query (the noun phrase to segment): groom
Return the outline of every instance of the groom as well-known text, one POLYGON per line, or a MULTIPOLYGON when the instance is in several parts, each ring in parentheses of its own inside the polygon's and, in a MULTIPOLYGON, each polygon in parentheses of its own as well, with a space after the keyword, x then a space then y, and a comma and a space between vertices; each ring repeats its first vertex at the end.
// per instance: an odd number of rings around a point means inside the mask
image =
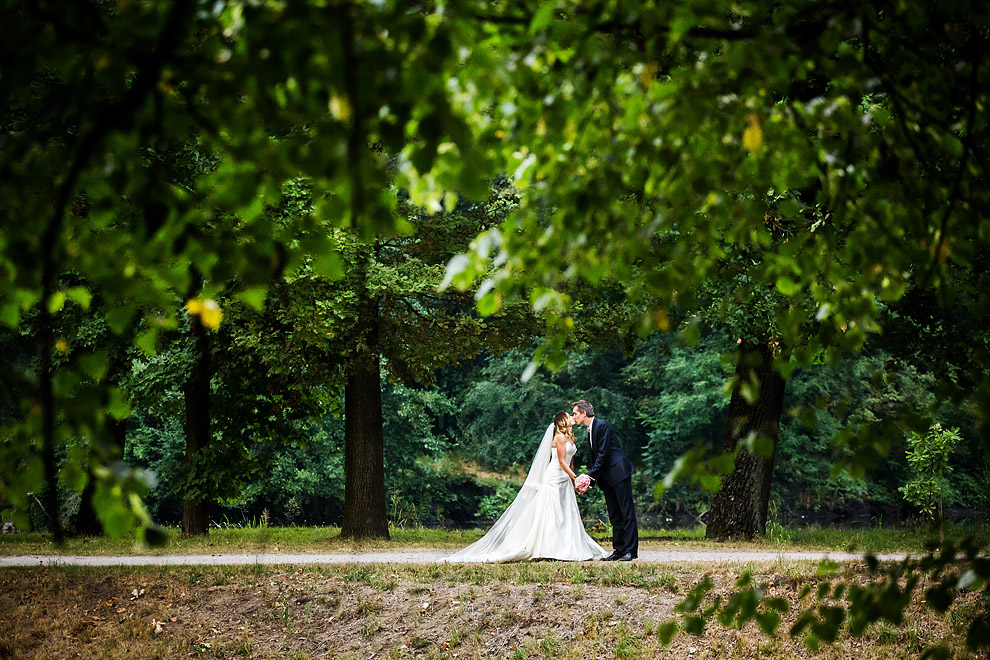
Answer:
POLYGON ((630 477, 636 471, 631 462, 624 453, 615 431, 607 421, 595 418, 592 404, 584 399, 573 404, 572 411, 575 424, 583 424, 588 427, 591 450, 591 466, 587 475, 598 484, 605 497, 609 519, 613 529, 612 541, 614 552, 603 561, 630 561, 638 557, 638 530, 630 477))

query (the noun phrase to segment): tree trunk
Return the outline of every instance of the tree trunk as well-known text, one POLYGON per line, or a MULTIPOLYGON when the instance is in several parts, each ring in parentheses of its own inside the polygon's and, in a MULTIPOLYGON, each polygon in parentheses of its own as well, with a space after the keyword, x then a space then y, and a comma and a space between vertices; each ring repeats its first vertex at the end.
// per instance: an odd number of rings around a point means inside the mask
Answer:
POLYGON ((345 387, 345 462, 345 492, 344 515, 341 535, 352 538, 389 538, 386 507, 384 463, 382 403, 380 373, 380 358, 378 349, 379 327, 377 302, 372 300, 365 303, 359 313, 364 330, 366 350, 361 350, 350 366, 345 387))
MULTIPOLYGON (((191 472, 203 469, 197 460, 197 454, 208 446, 210 439, 210 404, 211 352, 209 334, 198 316, 193 315, 191 321, 191 335, 195 342, 193 372, 185 387, 185 423, 186 445, 184 461, 186 480, 193 476, 191 472)), ((183 503, 182 536, 206 535, 208 531, 209 517, 209 499, 197 492, 186 493, 183 503)))
MULTIPOLYGON (((720 488, 713 498, 706 529, 706 539, 750 538, 765 532, 774 459, 783 405, 785 381, 773 367, 773 355, 769 344, 750 342, 741 346, 736 369, 736 381, 730 400, 724 450, 730 452, 739 449, 733 472, 724 479, 720 488), (752 433, 756 439, 755 447, 762 447, 762 451, 754 453, 741 446, 752 433), (751 403, 744 395, 744 388, 755 388, 755 399, 751 403)), ((754 390, 749 390, 750 399, 754 390)))
MULTIPOLYGON (((79 535, 96 536, 102 533, 102 525, 92 502, 96 491, 96 476, 90 468, 88 482, 81 494, 80 506, 75 525, 75 533, 79 535)), ((110 442, 108 456, 122 459, 125 447, 127 419, 119 420, 107 413, 104 430, 110 442)))

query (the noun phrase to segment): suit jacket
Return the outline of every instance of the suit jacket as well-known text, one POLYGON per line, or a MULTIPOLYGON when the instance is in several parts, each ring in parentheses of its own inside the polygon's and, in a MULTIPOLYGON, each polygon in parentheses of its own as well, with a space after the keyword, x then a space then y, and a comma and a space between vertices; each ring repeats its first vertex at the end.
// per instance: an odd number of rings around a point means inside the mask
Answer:
POLYGON ((594 418, 591 430, 591 467, 588 471, 588 475, 600 485, 614 486, 635 474, 635 469, 631 462, 625 454, 620 444, 616 433, 610 424, 604 419, 594 418))

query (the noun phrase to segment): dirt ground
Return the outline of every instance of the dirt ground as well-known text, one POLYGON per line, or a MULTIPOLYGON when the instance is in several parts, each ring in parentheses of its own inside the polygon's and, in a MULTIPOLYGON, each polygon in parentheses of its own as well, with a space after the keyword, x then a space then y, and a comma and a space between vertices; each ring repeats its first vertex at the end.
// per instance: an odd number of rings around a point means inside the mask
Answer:
MULTIPOLYGON (((670 646, 661 646, 656 633, 659 623, 674 616, 674 607, 701 575, 694 570, 642 565, 634 568, 553 564, 452 570, 441 566, 352 565, 308 567, 58 568, 0 569, 0 658, 362 658, 610 658, 797 658, 879 658, 918 657, 924 645, 942 638, 959 638, 967 617, 935 617, 918 604, 912 610, 913 623, 902 628, 882 627, 860 638, 844 638, 816 654, 786 635, 787 621, 775 638, 766 637, 751 624, 741 631, 711 625, 701 637, 679 634, 670 646)), ((780 567, 759 577, 767 595, 783 596, 796 605, 799 579, 780 567)), ((740 570, 724 568, 712 572, 717 592, 727 593, 740 570)), ((968 657, 957 643, 951 657, 968 657)))

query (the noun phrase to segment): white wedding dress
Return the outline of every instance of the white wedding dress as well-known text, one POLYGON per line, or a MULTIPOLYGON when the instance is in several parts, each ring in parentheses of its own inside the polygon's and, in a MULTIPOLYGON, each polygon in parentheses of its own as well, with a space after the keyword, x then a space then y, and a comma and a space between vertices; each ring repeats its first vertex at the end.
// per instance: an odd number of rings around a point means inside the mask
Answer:
MULTIPOLYGON (((544 559, 580 561, 604 558, 608 553, 585 532, 572 482, 562 468, 550 443, 554 430, 552 425, 547 430, 527 480, 513 502, 483 538, 445 559, 449 562, 505 562, 544 559)), ((566 462, 570 462, 576 451, 575 444, 568 442, 566 446, 566 462)))

